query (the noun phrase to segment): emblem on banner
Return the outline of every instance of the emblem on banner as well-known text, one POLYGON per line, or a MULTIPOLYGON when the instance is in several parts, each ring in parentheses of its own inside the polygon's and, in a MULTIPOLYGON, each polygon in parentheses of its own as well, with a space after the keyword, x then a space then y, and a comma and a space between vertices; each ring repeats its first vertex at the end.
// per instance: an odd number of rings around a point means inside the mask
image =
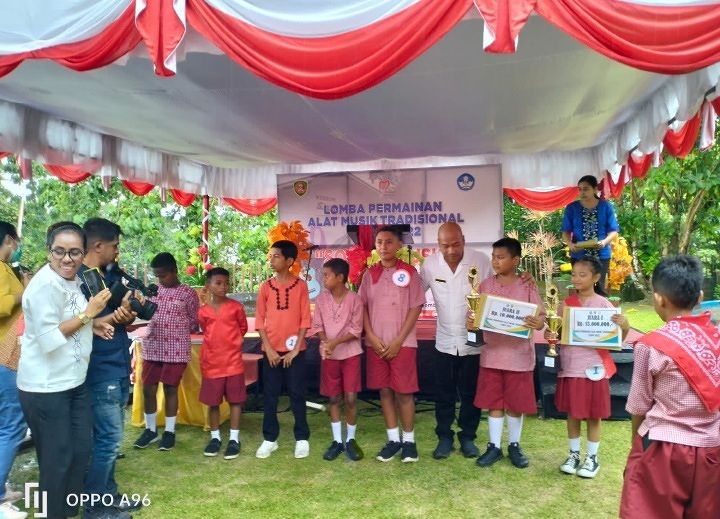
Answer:
POLYGON ((381 193, 390 193, 395 191, 395 186, 391 179, 386 177, 387 178, 383 178, 378 182, 378 186, 379 188, 381 193))
POLYGON ((295 181, 293 184, 293 191, 294 191, 296 195, 301 197, 305 195, 307 193, 308 189, 308 182, 303 180, 298 180, 300 181, 295 181))
POLYGON ((468 173, 462 173, 457 179, 457 184, 459 189, 465 191, 469 191, 474 187, 475 181, 474 176, 468 173))

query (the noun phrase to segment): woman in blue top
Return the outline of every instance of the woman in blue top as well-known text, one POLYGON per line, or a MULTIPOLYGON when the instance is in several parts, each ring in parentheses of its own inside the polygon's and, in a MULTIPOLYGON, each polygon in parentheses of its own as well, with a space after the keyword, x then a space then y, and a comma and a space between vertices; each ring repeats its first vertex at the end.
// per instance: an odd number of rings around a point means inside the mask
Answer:
POLYGON ((597 194, 598 181, 594 176, 586 175, 581 178, 578 183, 579 193, 579 200, 568 205, 565 209, 562 226, 563 237, 570 250, 572 263, 585 256, 593 256, 599 259, 602 265, 602 270, 599 285, 604 289, 610 260, 612 254, 610 244, 618 234, 619 228, 613 206, 605 200, 599 198, 597 194), (588 240, 597 240, 597 244, 592 247, 579 248, 576 244, 588 240))

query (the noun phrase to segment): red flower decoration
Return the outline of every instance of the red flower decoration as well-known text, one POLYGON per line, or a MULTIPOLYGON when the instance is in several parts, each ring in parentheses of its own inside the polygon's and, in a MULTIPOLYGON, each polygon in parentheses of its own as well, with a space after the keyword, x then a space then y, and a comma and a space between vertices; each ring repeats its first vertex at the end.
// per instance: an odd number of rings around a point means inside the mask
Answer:
POLYGON ((371 255, 359 245, 355 245, 347 250, 347 259, 350 266, 349 280, 353 285, 358 286, 362 280, 362 276, 367 267, 367 258, 371 255))
POLYGON ((195 274, 197 270, 195 266, 193 265, 188 265, 186 268, 186 274, 189 275, 193 275, 195 274))
POLYGON ((206 272, 212 269, 213 267, 214 266, 210 263, 206 263, 205 265, 204 263, 204 268, 206 272))
POLYGON ((202 245, 197 248, 197 252, 202 256, 206 255, 208 252, 208 248, 204 245, 202 245))

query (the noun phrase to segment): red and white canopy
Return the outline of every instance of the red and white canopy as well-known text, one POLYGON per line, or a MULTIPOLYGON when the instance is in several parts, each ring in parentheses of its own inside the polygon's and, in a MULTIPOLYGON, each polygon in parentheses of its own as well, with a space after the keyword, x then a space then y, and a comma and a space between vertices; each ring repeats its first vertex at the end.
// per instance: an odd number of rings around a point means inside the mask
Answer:
MULTIPOLYGON (((76 180, 85 173, 120 177, 137 194, 156 184, 181 192, 207 194, 267 207, 275 195, 276 175, 378 169, 401 169, 501 163, 506 189, 572 186, 584 173, 607 177, 606 190, 617 192, 632 176, 641 176, 662 149, 678 154, 688 153, 700 132, 708 145, 719 107, 712 107, 720 77, 720 0, 347 0, 343 2, 261 0, 8 0, 0 18, 0 150, 53 165, 57 175, 76 180)), ((514 191, 514 197, 533 197, 536 192, 514 191)))

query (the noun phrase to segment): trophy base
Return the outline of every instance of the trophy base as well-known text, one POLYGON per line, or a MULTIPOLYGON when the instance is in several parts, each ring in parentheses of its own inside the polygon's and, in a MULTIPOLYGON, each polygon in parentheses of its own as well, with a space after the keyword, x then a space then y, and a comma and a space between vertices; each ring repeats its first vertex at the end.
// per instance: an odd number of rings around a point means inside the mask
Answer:
POLYGON ((479 347, 485 344, 482 331, 478 329, 479 330, 467 330, 467 337, 466 346, 479 347))
POLYGON ((552 356, 546 354, 544 357, 543 365, 542 367, 543 371, 553 373, 558 373, 560 369, 560 355, 552 356))

